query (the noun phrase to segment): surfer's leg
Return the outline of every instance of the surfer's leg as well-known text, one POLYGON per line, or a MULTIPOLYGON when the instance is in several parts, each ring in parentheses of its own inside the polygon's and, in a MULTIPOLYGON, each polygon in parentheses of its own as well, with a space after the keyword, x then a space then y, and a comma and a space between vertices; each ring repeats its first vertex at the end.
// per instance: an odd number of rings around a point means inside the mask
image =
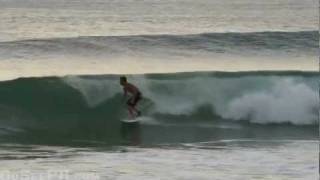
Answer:
POLYGON ((136 116, 140 116, 141 114, 141 113, 136 107, 137 103, 141 100, 141 96, 139 93, 138 95, 131 98, 127 101, 127 102, 129 113, 131 117, 132 118, 136 117, 134 116, 136 113, 136 116))
POLYGON ((135 109, 134 111, 134 105, 133 107, 132 100, 134 99, 130 98, 127 102, 129 115, 132 120, 134 117, 134 113, 135 109))
POLYGON ((139 94, 135 97, 134 97, 132 105, 134 111, 136 112, 137 116, 140 116, 141 115, 141 111, 139 111, 136 107, 137 103, 141 100, 141 95, 139 94))
POLYGON ((133 106, 128 106, 128 109, 130 117, 133 118, 136 116, 140 116, 141 114, 142 113, 133 106))
POLYGON ((141 114, 141 113, 137 108, 133 106, 132 109, 136 114, 138 116, 142 115, 141 114))
POLYGON ((135 111, 137 112, 137 116, 141 116, 141 111, 139 110, 135 111))
POLYGON ((130 118, 134 118, 134 108, 133 110, 132 106, 128 106, 128 110, 130 118))
POLYGON ((134 106, 132 106, 132 111, 134 111, 138 117, 139 116, 141 115, 141 112, 134 106))

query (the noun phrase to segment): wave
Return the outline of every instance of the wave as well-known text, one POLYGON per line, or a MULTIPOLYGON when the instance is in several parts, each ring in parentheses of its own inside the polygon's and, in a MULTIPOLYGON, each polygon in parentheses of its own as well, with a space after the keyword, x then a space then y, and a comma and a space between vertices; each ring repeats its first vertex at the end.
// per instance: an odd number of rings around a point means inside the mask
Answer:
MULTIPOLYGON (((237 73, 209 72, 193 73, 154 74, 136 75, 130 75, 129 79, 140 88, 144 95, 145 103, 150 105, 150 115, 174 115, 193 116, 200 108, 209 109, 215 118, 234 120, 244 120, 252 122, 265 124, 270 123, 290 123, 298 125, 315 124, 317 119, 317 83, 318 73, 306 72, 243 72, 237 73)), ((102 75, 98 76, 77 76, 30 78, 22 78, 10 81, 0 82, 0 92, 1 116, 15 119, 24 118, 47 119, 78 116, 84 113, 94 112, 100 110, 104 117, 119 119, 125 109, 122 100, 121 88, 118 83, 118 75, 102 75)), ((196 119, 202 119, 202 114, 198 114, 196 119)))
POLYGON ((4 67, 0 76, 0 80, 4 80, 27 77, 62 76, 70 74, 121 74, 164 73, 194 71, 261 71, 265 70, 278 71, 294 70, 309 71, 316 71, 315 60, 318 55, 318 32, 314 31, 303 31, 301 32, 265 32, 243 33, 215 33, 184 35, 152 35, 91 37, 40 39, 5 42, 0 42, 0 66, 4 67))
MULTIPOLYGON (((237 73, 215 72, 191 72, 189 73, 154 74, 128 75, 128 79, 139 87, 143 93, 144 98, 139 107, 144 114, 141 123, 147 126, 157 126, 151 132, 156 132, 163 127, 167 130, 173 128, 172 133, 186 128, 190 130, 197 128, 210 132, 214 129, 218 132, 236 135, 239 130, 245 138, 249 127, 255 134, 265 132, 265 128, 269 126, 294 127, 312 127, 312 130, 298 129, 285 131, 294 137, 294 132, 314 134, 318 120, 318 112, 319 106, 318 102, 317 83, 320 75, 316 72, 243 72, 237 73)), ((37 142, 43 138, 47 138, 72 139, 79 142, 85 139, 97 140, 112 137, 110 141, 119 141, 118 130, 121 125, 120 120, 128 117, 121 89, 118 83, 118 75, 85 75, 82 76, 48 77, 38 78, 22 78, 14 80, 0 82, 0 135, 13 135, 14 139, 19 138, 32 137, 37 142)), ((267 131, 279 130, 275 134, 283 134, 282 130, 273 127, 267 131)))
POLYGON ((81 57, 93 56, 112 57, 128 55, 133 56, 157 56, 161 57, 176 56, 182 56, 187 57, 192 54, 197 55, 208 53, 223 54, 243 54, 261 52, 267 52, 271 51, 280 53, 299 55, 309 53, 316 55, 318 47, 318 43, 319 39, 317 31, 302 31, 300 32, 263 32, 241 33, 211 33, 187 35, 144 35, 122 36, 97 36, 70 38, 39 39, 4 42, 0 42, 0 58, 29 58, 46 57, 54 55, 72 55, 81 57))

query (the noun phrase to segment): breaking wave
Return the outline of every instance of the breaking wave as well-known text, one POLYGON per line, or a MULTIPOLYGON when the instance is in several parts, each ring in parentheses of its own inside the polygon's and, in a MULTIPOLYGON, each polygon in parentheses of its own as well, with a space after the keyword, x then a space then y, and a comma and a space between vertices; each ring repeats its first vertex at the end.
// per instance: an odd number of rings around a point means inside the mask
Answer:
MULTIPOLYGON (((318 102, 317 83, 318 73, 285 73, 279 74, 270 72, 244 73, 204 73, 186 73, 168 74, 134 75, 129 76, 129 80, 138 86, 143 93, 144 99, 141 105, 142 110, 146 116, 157 118, 188 118, 197 121, 206 119, 227 121, 232 120, 237 121, 241 120, 259 124, 280 123, 286 123, 298 125, 310 125, 318 123, 318 102)), ((77 122, 77 118, 101 116, 108 121, 114 121, 126 116, 126 112, 121 90, 118 81, 118 76, 112 75, 104 75, 100 76, 75 76, 19 79, 11 81, 0 82, 0 118, 2 122, 6 120, 20 124, 30 125, 29 119, 36 121, 54 123, 54 119, 73 119, 77 122)))
MULTIPOLYGON (((158 137, 160 142, 182 141, 186 138, 192 141, 199 137, 198 141, 209 140, 220 136, 234 138, 256 136, 268 137, 269 132, 287 137, 299 137, 314 138, 317 131, 318 117, 318 94, 317 94, 319 74, 311 72, 240 72, 236 73, 214 72, 194 72, 190 73, 128 75, 129 81, 137 85, 143 93, 143 100, 138 104, 143 113, 141 124, 150 127, 144 130, 144 140, 154 143, 158 137), (180 135, 176 136, 177 130, 180 135), (163 132, 167 133, 160 136, 163 132)), ((118 130, 123 128, 120 119, 127 119, 127 112, 121 88, 118 83, 119 76, 114 75, 72 76, 58 77, 24 78, 0 82, 0 137, 10 137, 9 141, 17 140, 50 143, 65 141, 68 145, 73 142, 77 143, 102 141, 113 144, 119 144, 122 140, 118 130)), ((130 128, 140 128, 128 126, 130 128)))

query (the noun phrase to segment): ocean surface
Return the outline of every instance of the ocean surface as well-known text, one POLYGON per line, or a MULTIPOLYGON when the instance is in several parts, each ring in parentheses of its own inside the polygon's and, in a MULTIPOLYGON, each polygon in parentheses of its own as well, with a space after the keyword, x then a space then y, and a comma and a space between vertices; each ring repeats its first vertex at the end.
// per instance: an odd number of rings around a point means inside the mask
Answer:
POLYGON ((27 179, 38 180, 56 180, 139 179, 198 180, 246 179, 250 180, 319 179, 319 85, 318 58, 319 40, 318 25, 319 19, 318 12, 319 2, 314 0, 254 0, 230 0, 226 1, 210 0, 106 0, 0 0, 0 180, 27 179), (137 107, 143 111, 138 123, 122 123, 128 117, 122 90, 119 84, 119 75, 124 75, 142 91, 143 98, 137 107))

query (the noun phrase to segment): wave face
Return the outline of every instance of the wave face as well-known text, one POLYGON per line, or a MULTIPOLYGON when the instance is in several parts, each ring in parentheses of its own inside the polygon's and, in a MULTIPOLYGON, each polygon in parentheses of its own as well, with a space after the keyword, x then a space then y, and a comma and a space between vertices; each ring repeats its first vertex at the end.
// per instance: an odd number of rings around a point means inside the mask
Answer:
MULTIPOLYGON (((153 74, 145 75, 128 75, 129 81, 137 85, 143 93, 144 98, 139 107, 142 111, 145 119, 142 124, 159 126, 174 125, 181 128, 186 126, 195 127, 201 126, 208 127, 217 126, 218 128, 238 126, 247 127, 267 127, 275 125, 293 127, 312 127, 316 129, 318 122, 318 102, 317 81, 319 77, 318 73, 296 72, 290 72, 274 73, 270 72, 230 73, 209 72, 204 73, 153 74)), ((94 138, 116 136, 118 132, 119 121, 127 117, 124 99, 118 81, 118 76, 109 75, 101 76, 75 76, 19 79, 0 83, 0 112, 1 134, 15 134, 31 132, 33 137, 41 138, 44 134, 54 137, 74 138, 89 137, 94 138)))

